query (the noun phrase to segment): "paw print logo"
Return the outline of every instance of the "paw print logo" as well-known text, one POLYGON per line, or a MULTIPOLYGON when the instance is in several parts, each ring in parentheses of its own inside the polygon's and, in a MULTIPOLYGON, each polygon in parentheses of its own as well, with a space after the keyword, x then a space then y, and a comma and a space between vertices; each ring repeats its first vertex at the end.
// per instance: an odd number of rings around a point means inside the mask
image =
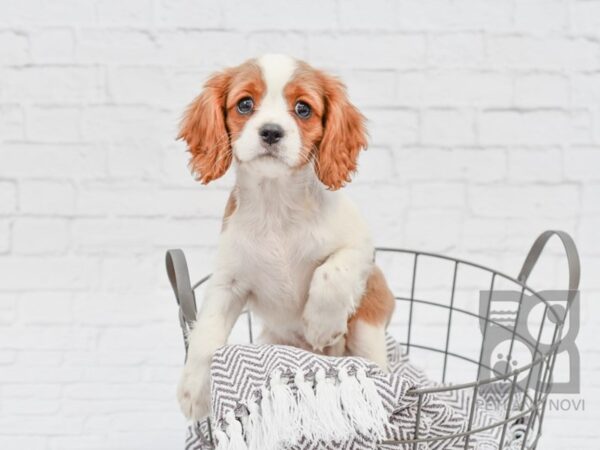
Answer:
MULTIPOLYGON (((552 383, 552 393, 578 393, 580 387, 579 364, 579 352, 574 342, 579 330, 579 294, 576 295, 568 312, 566 307, 567 303, 568 291, 543 291, 538 294, 546 303, 536 296, 523 294, 518 291, 481 291, 480 296, 480 328, 484 340, 482 352, 480 379, 510 374, 513 370, 529 365, 543 354, 550 352, 553 345, 554 331, 559 323, 564 319, 561 342, 558 350, 556 366, 561 371, 555 371, 552 383), (568 372, 568 377, 561 376, 568 372)), ((540 365, 536 364, 529 370, 524 370, 517 378, 522 389, 537 388, 537 380, 541 378, 540 365)))

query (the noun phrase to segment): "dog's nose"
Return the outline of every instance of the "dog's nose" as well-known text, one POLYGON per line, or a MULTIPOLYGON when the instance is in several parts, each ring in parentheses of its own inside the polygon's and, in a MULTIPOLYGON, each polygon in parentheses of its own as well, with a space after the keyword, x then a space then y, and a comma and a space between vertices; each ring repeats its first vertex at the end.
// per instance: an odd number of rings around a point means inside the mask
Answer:
POLYGON ((259 134, 262 140, 266 143, 270 145, 276 143, 284 136, 284 132, 283 128, 279 125, 272 123, 268 123, 264 125, 259 129, 259 134))

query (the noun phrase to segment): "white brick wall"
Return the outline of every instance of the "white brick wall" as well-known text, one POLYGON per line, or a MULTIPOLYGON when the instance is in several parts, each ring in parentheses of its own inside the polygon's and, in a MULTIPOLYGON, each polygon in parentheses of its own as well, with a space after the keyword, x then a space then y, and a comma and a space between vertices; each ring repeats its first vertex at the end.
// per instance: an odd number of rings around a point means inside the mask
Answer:
MULTIPOLYGON (((576 237, 583 261, 581 333, 583 412, 549 412, 543 448, 595 449, 599 438, 600 358, 596 344, 600 317, 600 179, 600 0, 375 0, 278 2, 163 0, 3 0, 0 7, 0 449, 145 449, 178 448, 184 424, 174 399, 174 388, 183 356, 174 303, 163 269, 163 253, 169 247, 185 248, 195 278, 209 270, 231 175, 207 188, 196 184, 188 173, 183 144, 174 142, 179 115, 211 71, 266 51, 286 51, 344 77, 352 97, 370 119, 371 150, 363 155, 360 174, 349 190, 367 214, 379 244, 424 248, 480 261, 515 275, 531 240, 544 228, 564 228, 576 237)), ((563 287, 562 279, 544 279, 544 287, 563 287)), ((557 256, 555 274, 563 268, 557 256)))

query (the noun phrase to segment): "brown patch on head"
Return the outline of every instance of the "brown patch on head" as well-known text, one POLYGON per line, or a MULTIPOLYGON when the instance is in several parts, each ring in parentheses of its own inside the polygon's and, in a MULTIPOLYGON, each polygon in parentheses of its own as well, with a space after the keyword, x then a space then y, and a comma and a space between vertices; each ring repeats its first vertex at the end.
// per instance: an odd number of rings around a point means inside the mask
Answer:
POLYGON ((303 143, 302 163, 307 162, 313 154, 317 162, 315 169, 320 180, 333 191, 350 181, 351 174, 356 171, 358 152, 367 146, 367 137, 365 127, 365 119, 355 106, 351 104, 347 97, 345 86, 337 79, 304 63, 299 63, 298 69, 286 87, 284 94, 292 112, 298 99, 307 103, 312 107, 312 115, 306 119, 296 117, 303 143))
POLYGON ((395 305, 395 299, 391 291, 388 286, 382 271, 375 265, 367 280, 366 289, 364 293, 359 306, 355 313, 349 320, 350 324, 357 320, 361 320, 373 325, 384 325, 388 323, 391 318, 395 305))
POLYGON ((251 114, 245 115, 239 114, 236 109, 237 102, 245 97, 252 97, 257 107, 260 102, 266 89, 259 66, 253 61, 249 61, 239 66, 225 70, 214 75, 205 83, 203 92, 190 104, 185 113, 181 125, 178 139, 184 139, 188 145, 188 149, 191 154, 190 166, 201 182, 205 184, 222 176, 230 166, 232 159, 231 144, 238 136, 251 114))
POLYGON ((318 150, 318 146, 323 138, 325 105, 324 92, 321 85, 318 72, 305 63, 300 62, 292 78, 287 84, 284 89, 284 95, 286 99, 290 110, 295 119, 299 129, 302 144, 301 155, 299 166, 305 165, 318 150), (312 110, 310 117, 303 119, 297 116, 294 112, 295 105, 298 101, 302 101, 308 104, 312 110))

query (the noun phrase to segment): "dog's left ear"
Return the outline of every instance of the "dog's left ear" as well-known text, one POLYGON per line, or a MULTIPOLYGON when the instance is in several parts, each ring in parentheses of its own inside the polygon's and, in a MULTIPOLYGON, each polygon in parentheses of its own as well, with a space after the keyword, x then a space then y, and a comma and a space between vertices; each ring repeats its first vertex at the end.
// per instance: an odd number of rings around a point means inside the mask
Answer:
POLYGON ((317 175, 321 182, 333 190, 337 190, 349 182, 352 174, 356 172, 358 153, 367 146, 367 134, 365 128, 365 118, 360 112, 348 99, 345 86, 337 79, 326 74, 320 73, 321 83, 323 88, 325 104, 324 123, 324 130, 323 137, 318 148, 316 170, 317 175))
POLYGON ((227 70, 213 75, 206 83, 202 92, 189 106, 184 115, 179 132, 178 139, 184 139, 188 145, 188 149, 191 155, 190 167, 204 185, 222 176, 231 165, 232 157, 231 145, 225 119, 225 103, 232 76, 232 70, 227 70))

